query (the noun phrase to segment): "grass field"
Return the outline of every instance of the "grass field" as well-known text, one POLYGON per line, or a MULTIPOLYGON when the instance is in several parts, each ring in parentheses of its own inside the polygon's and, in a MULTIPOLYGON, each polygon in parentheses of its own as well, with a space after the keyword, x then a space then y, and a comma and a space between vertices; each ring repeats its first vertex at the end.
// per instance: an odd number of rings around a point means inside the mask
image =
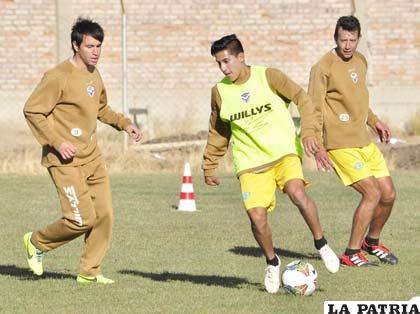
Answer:
MULTIPOLYGON (((273 295, 264 292, 263 283, 265 261, 251 234, 248 219, 242 209, 237 180, 231 175, 222 176, 222 186, 215 188, 205 186, 200 175, 193 176, 198 211, 191 213, 177 212, 175 208, 180 190, 181 175, 112 176, 115 218, 113 242, 103 265, 105 275, 117 280, 113 286, 80 286, 75 281, 82 244, 81 238, 45 255, 44 261, 45 275, 35 279, 27 269, 21 238, 25 232, 39 228, 59 217, 58 200, 52 184, 47 176, 22 176, 0 175, 0 214, 1 250, 0 269, 0 313, 273 313, 322 313, 324 300, 407 300, 420 293, 419 249, 420 215, 418 200, 420 172, 393 172, 398 197, 392 216, 381 237, 400 258, 400 265, 358 269, 341 268, 337 274, 329 274, 316 254, 310 234, 298 212, 284 196, 279 196, 275 212, 270 217, 275 245, 284 265, 295 259, 302 258, 312 263, 319 273, 317 290, 312 297, 298 297, 287 295, 283 292, 273 295)), ((323 228, 332 248, 341 253, 347 243, 353 211, 360 198, 349 188, 344 188, 332 174, 307 173, 313 184, 308 191, 318 204, 323 228)))

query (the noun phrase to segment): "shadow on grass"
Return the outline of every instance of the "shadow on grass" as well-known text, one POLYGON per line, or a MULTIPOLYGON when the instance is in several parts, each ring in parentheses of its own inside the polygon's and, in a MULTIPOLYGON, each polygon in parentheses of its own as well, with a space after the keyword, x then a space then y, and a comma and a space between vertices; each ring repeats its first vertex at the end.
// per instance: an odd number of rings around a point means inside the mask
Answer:
POLYGON ((21 268, 14 265, 0 265, 0 276, 9 276, 16 277, 20 280, 32 280, 57 279, 75 279, 77 278, 73 275, 65 273, 49 272, 44 272, 42 276, 37 276, 32 273, 29 269, 25 268, 21 268))
MULTIPOLYGON (((278 256, 283 257, 294 258, 298 259, 319 260, 321 259, 318 253, 312 253, 308 254, 300 253, 284 249, 281 249, 275 248, 275 252, 278 256)), ((240 255, 256 257, 261 257, 264 255, 263 254, 262 250, 258 247, 249 247, 235 246, 234 248, 227 250, 230 252, 240 255)))
POLYGON ((138 276, 156 281, 164 282, 173 281, 191 282, 191 283, 204 285, 211 286, 217 286, 231 288, 235 288, 240 289, 243 285, 258 286, 262 285, 259 283, 253 283, 244 278, 240 278, 227 276, 205 275, 195 275, 183 273, 179 273, 167 272, 157 273, 145 272, 134 270, 120 270, 119 273, 124 274, 138 276))

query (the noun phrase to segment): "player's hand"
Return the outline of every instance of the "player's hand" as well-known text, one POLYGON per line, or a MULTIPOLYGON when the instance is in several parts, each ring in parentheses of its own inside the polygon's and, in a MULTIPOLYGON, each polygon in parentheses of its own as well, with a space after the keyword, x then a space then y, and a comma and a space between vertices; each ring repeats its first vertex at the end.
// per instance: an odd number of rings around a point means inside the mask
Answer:
POLYGON ((325 170, 329 172, 333 169, 333 165, 330 159, 329 158, 327 153, 325 149, 321 149, 315 154, 315 158, 318 170, 322 171, 326 171, 325 170))
POLYGON ((315 156, 316 152, 318 152, 320 149, 318 142, 318 141, 314 136, 311 136, 303 138, 302 142, 304 147, 305 152, 307 156, 315 156))
POLYGON ((381 142, 387 144, 390 142, 391 134, 391 132, 388 126, 384 123, 380 121, 379 121, 375 124, 375 128, 379 136, 381 142))
POLYGON ((214 186, 218 186, 220 183, 220 181, 218 177, 216 176, 205 176, 205 182, 207 185, 214 186))
POLYGON ((76 148, 71 142, 65 141, 59 146, 58 151, 63 159, 65 160, 69 160, 73 158, 75 156, 76 152, 76 148))
POLYGON ((143 137, 143 133, 133 124, 129 124, 125 129, 125 131, 129 134, 130 138, 131 138, 137 142, 141 140, 143 137))

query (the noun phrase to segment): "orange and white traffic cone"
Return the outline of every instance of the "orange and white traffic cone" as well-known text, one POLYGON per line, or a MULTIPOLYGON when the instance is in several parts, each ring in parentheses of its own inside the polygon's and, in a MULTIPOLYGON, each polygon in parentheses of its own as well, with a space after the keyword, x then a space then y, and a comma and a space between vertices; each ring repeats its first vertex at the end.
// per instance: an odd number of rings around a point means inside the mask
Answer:
POLYGON ((179 203, 178 207, 178 211, 196 211, 196 207, 195 198, 193 187, 191 172, 191 168, 189 163, 186 163, 184 167, 184 171, 181 190, 179 203))

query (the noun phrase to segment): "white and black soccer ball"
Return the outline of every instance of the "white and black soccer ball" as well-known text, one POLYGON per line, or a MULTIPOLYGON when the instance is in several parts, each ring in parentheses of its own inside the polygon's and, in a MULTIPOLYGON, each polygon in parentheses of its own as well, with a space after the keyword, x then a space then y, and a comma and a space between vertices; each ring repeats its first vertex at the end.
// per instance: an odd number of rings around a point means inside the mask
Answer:
POLYGON ((318 274, 314 267, 309 263, 305 261, 299 260, 295 260, 287 265, 285 269, 282 274, 282 281, 284 289, 289 293, 295 295, 305 296, 309 296, 313 294, 316 288, 318 274))

